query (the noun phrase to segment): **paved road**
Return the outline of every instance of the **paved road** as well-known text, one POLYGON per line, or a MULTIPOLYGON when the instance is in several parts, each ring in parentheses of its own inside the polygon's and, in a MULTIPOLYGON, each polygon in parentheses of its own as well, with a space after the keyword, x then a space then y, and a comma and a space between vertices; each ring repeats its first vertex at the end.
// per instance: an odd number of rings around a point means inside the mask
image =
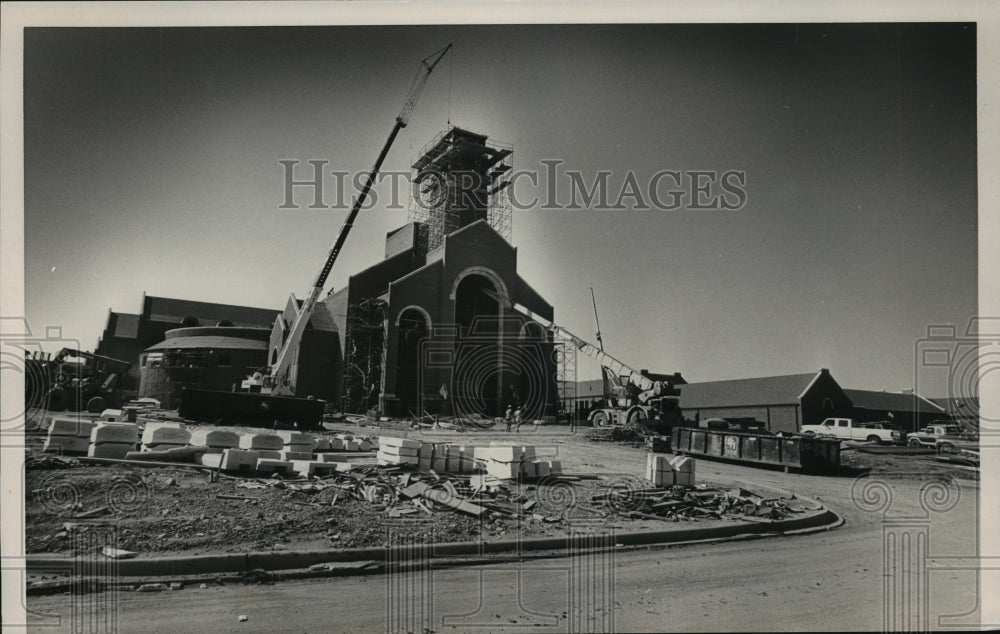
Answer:
MULTIPOLYGON (((631 551, 497 567, 483 567, 398 575, 291 582, 270 586, 225 586, 157 594, 119 593, 114 612, 120 632, 238 631, 299 632, 350 631, 484 631, 498 632, 559 631, 863 630, 970 627, 978 622, 974 572, 947 569, 949 558, 976 555, 977 489, 969 482, 945 489, 916 480, 869 480, 867 488, 849 478, 816 477, 699 461, 700 476, 780 487, 818 498, 846 518, 845 527, 820 534, 658 550, 631 551), (884 588, 896 591, 896 601, 883 601, 884 588), (929 588, 926 597, 915 599, 921 587, 929 588), (942 620, 944 615, 970 613, 966 616, 942 620)), ((86 631, 92 628, 72 620, 68 597, 40 597, 28 603, 33 611, 60 617, 60 629, 86 631)), ((55 623, 50 617, 34 616, 33 624, 55 623)), ((88 606, 83 614, 107 618, 88 606)))

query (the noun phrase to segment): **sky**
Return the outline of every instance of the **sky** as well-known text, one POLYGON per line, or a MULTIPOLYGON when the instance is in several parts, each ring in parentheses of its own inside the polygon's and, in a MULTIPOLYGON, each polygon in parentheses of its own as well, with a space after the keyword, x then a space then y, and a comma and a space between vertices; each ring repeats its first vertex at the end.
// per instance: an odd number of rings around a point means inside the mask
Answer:
MULTIPOLYGON (((369 169, 398 115, 420 60, 451 41, 453 52, 440 63, 383 168, 405 173, 424 145, 451 123, 513 146, 515 170, 538 174, 538 185, 519 177, 515 191, 519 201, 542 200, 513 211, 512 235, 521 275, 554 306, 556 322, 588 340, 596 330, 589 289, 595 292, 605 349, 630 365, 701 381, 830 370, 843 387, 894 390, 915 387, 915 351, 931 325, 954 324, 961 335, 977 307, 976 25, 944 24, 407 26, 385 27, 25 29, 25 290, 28 322, 37 330, 54 324, 87 347, 95 346, 110 311, 138 312, 142 294, 273 308, 306 293, 347 213, 345 209, 309 209, 310 194, 297 190, 298 209, 281 209, 285 194, 283 160, 326 160, 328 169, 355 172, 369 169), (735 171, 745 175, 745 203, 739 209, 636 209, 632 197, 618 210, 595 204, 571 208, 568 169, 590 182, 605 170, 612 202, 630 175, 644 187, 658 171, 735 171), (553 180, 543 161, 562 161, 553 180), (554 186, 558 205, 542 205, 554 186)), ((385 233, 407 222, 406 209, 385 209, 391 182, 375 189, 382 202, 361 214, 329 281, 333 288, 383 257, 385 233)), ((596 363, 580 358, 579 378, 599 377, 596 363)), ((917 385, 925 396, 945 396, 945 385, 917 385)), ((335 202, 330 180, 325 202, 335 202)))

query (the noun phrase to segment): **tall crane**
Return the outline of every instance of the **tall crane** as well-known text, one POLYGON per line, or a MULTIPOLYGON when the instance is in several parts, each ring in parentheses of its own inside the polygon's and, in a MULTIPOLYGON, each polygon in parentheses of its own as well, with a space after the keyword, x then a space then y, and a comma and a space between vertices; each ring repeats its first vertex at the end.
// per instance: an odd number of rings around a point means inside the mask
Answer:
MULTIPOLYGON (((449 44, 442 49, 421 60, 420 67, 411 85, 410 91, 390 133, 371 171, 367 173, 363 187, 341 228, 338 237, 330 249, 326 259, 311 289, 299 308, 275 360, 262 380, 261 392, 282 395, 294 395, 295 387, 289 376, 289 371, 303 334, 327 281, 329 275, 352 228, 357 215, 367 199, 368 194, 393 143, 401 129, 407 126, 411 115, 431 73, 453 45, 449 44)), ((291 305, 295 306, 295 298, 293 294, 291 305)))
MULTIPOLYGON (((449 45, 421 60, 420 65, 399 115, 371 170, 367 173, 364 184, 304 301, 298 307, 294 318, 266 374, 256 374, 242 383, 243 392, 231 392, 187 387, 183 389, 178 413, 183 417, 196 420, 227 421, 292 421, 303 427, 318 425, 324 411, 324 402, 314 399, 294 398, 296 390, 294 378, 290 371, 307 325, 313 314, 329 275, 338 257, 387 155, 399 132, 406 126, 430 75, 453 45, 449 45)), ((296 307, 297 303, 293 293, 291 305, 296 307)))

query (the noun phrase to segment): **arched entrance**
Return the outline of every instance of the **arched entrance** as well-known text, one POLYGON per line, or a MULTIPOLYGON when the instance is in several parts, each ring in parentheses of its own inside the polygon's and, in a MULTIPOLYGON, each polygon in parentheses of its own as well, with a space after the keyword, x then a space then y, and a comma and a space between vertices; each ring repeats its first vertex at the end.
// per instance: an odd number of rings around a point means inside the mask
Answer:
POLYGON ((504 404, 502 399, 504 382, 500 341, 502 332, 500 304, 492 294, 497 294, 499 290, 491 279, 480 273, 469 273, 458 282, 454 292, 456 333, 455 354, 451 383, 453 411, 457 415, 478 413, 489 417, 501 415, 504 404))
POLYGON ((425 341, 430 329, 427 316, 420 310, 414 307, 408 307, 400 313, 397 323, 397 381, 396 392, 403 414, 421 415, 420 395, 422 374, 420 365, 421 353, 421 344, 425 341))

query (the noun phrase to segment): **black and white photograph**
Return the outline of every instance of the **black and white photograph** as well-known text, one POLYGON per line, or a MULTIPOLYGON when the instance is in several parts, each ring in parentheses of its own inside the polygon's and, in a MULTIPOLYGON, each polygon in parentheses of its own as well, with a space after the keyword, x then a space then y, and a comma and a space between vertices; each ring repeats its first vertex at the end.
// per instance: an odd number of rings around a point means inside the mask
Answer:
POLYGON ((995 4, 850 3, 836 10, 816 3, 487 3, 477 8, 450 3, 4 3, 2 35, 0 153, 3 301, 0 305, 3 625, 29 632, 419 632, 937 631, 997 628, 996 441, 999 431, 1000 304, 992 266, 997 223, 999 13, 995 4))

